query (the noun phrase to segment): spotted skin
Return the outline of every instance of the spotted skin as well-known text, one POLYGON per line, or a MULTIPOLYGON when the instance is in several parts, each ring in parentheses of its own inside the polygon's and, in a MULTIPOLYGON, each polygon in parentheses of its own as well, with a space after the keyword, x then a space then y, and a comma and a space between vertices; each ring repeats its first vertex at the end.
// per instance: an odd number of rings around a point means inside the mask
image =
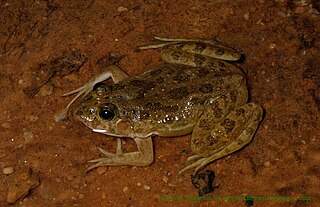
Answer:
MULTIPOLYGON (((248 94, 245 77, 241 70, 226 60, 238 60, 242 54, 215 41, 172 39, 158 38, 163 43, 142 47, 143 49, 154 48, 161 48, 161 56, 166 63, 149 70, 138 76, 128 77, 120 69, 113 66, 107 70, 106 74, 114 80, 115 84, 102 84, 98 85, 80 101, 79 105, 74 111, 76 118, 93 130, 112 136, 133 138, 137 145, 139 151, 130 153, 121 153, 121 139, 118 138, 117 153, 113 154, 101 149, 100 150, 106 157, 93 161, 94 165, 88 169, 106 165, 135 165, 142 166, 149 165, 153 160, 152 136, 157 135, 164 137, 173 137, 192 133, 191 148, 194 155, 188 159, 187 166, 178 173, 183 173, 190 170, 198 171, 211 162, 235 151, 241 148, 250 142, 262 118, 262 110, 259 105, 252 103, 247 103, 248 94), (114 117, 110 120, 104 119, 99 113, 104 109, 112 110, 114 117)), ((98 76, 83 87, 87 91, 100 77, 98 76)))

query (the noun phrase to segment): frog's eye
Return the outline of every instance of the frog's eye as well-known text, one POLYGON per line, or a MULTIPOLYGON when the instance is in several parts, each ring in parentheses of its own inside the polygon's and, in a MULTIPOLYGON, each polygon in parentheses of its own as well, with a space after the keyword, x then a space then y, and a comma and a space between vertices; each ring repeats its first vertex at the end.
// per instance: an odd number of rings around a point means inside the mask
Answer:
POLYGON ((115 117, 115 111, 113 109, 109 108, 104 108, 100 110, 99 115, 102 119, 110 121, 115 117))
POLYGON ((108 94, 110 94, 111 90, 110 86, 105 83, 101 82, 96 83, 93 87, 93 91, 95 91, 98 96, 102 96, 108 94))
POLYGON ((100 82, 96 83, 93 87, 93 90, 95 90, 100 87, 103 86, 107 85, 106 84, 102 82, 100 82))

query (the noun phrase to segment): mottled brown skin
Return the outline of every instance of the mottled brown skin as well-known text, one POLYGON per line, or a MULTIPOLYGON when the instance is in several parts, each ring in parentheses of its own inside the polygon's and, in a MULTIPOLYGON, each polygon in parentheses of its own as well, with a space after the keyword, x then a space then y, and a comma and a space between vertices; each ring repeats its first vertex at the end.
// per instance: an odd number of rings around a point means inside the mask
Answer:
MULTIPOLYGON (((233 82, 234 76, 220 74, 219 76, 216 72, 217 68, 195 69, 193 67, 184 65, 173 65, 165 64, 138 76, 129 78, 113 85, 105 85, 100 87, 106 88, 105 93, 100 89, 91 93, 82 101, 83 105, 87 105, 94 106, 96 111, 111 103, 116 106, 119 119, 127 119, 133 121, 134 130, 136 135, 140 131, 147 131, 159 136, 176 136, 191 133, 197 121, 206 107, 206 103, 210 98, 214 98, 222 95, 228 90, 238 84, 233 82)), ((77 115, 82 116, 87 116, 87 107, 86 109, 77 111, 77 115)), ((215 110, 223 111, 216 105, 215 110)))
MULTIPOLYGON (((153 159, 152 143, 151 136, 156 135, 167 137, 172 137, 192 133, 191 149, 195 155, 188 159, 189 165, 179 173, 193 169, 197 171, 214 160, 238 150, 250 142, 262 118, 262 110, 260 106, 253 103, 247 103, 248 95, 245 78, 241 70, 235 66, 225 61, 216 59, 237 60, 241 54, 216 42, 195 40, 158 39, 165 43, 142 47, 144 49, 162 47, 161 54, 166 63, 135 77, 127 77, 119 68, 113 67, 107 70, 104 76, 112 78, 115 83, 98 87, 83 98, 75 113, 76 117, 91 129, 102 133, 119 137, 131 137, 137 142, 138 152, 130 154, 121 152, 121 143, 118 138, 117 154, 112 154, 100 149, 107 157, 92 161, 97 163, 90 168, 105 165, 146 165, 151 163, 153 159), (103 110, 112 111, 113 115, 110 119, 100 115, 103 110)), ((88 91, 102 76, 97 76, 78 92, 88 91)))

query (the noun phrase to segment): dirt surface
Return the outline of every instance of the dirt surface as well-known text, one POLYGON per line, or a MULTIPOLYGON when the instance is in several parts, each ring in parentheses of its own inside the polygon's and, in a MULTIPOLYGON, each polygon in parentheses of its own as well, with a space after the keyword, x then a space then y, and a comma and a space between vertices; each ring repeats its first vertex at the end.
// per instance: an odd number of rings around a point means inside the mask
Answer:
MULTIPOLYGON (((0 5, 0 169, 0 207, 9 206, 6 200, 11 177, 15 172, 24 167, 30 167, 40 177, 40 185, 13 206, 219 206, 261 206, 320 206, 320 141, 319 137, 320 85, 320 18, 319 14, 320 4, 318 0, 225 0, 203 1, 198 0, 154 1, 135 0, 129 1, 100 0, 76 1, 41 0, 35 1, 1 0, 0 5), (116 143, 114 139, 95 133, 72 119, 57 122, 54 117, 64 109, 72 97, 61 97, 62 94, 78 87, 103 70, 104 65, 115 63, 131 76, 138 74, 162 62, 158 51, 135 51, 136 47, 152 41, 153 36, 176 38, 199 38, 210 39, 215 38, 245 53, 245 60, 238 64, 246 73, 251 100, 261 105, 265 111, 265 117, 253 140, 246 148, 213 163, 206 168, 215 171, 214 183, 218 188, 202 197, 197 197, 199 191, 192 185, 190 173, 178 178, 177 173, 184 165, 184 161, 191 155, 190 136, 167 139, 154 137, 155 161, 150 167, 101 167, 86 174, 85 170, 89 165, 87 161, 102 156, 96 148, 115 149, 116 143), (244 202, 244 196, 253 196, 253 202, 244 202)), ((124 148, 132 146, 128 139, 124 148)))

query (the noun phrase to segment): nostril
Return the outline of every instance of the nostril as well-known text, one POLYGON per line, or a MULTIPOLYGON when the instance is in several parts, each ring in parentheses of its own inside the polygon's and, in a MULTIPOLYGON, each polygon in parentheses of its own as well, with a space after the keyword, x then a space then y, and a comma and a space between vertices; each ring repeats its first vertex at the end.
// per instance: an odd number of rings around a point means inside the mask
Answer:
POLYGON ((89 108, 88 111, 90 114, 94 115, 95 114, 95 110, 93 108, 89 108))

